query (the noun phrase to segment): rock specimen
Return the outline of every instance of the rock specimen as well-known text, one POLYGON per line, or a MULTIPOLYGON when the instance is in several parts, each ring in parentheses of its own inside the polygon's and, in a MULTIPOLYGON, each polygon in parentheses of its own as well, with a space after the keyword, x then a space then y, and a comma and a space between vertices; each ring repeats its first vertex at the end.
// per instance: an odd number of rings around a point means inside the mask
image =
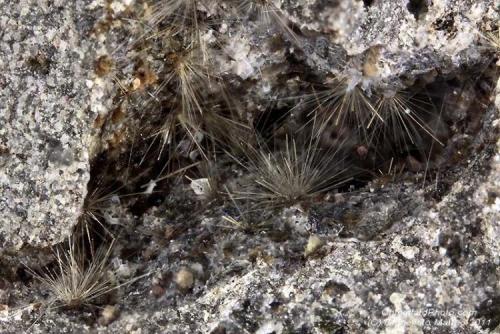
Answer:
MULTIPOLYGON (((30 281, 20 269, 13 278, 0 279, 0 332, 20 333, 37 320, 31 331, 61 333, 95 330, 106 333, 484 333, 498 331, 500 323, 499 267, 500 214, 499 206, 500 162, 498 133, 500 98, 497 64, 499 50, 483 36, 499 28, 498 0, 373 0, 181 1, 145 1, 119 0, 102 3, 80 0, 68 5, 62 1, 24 1, 20 3, 0 1, 0 248, 44 247, 62 241, 80 217, 92 160, 98 171, 142 194, 109 200, 104 222, 119 235, 111 262, 117 273, 148 273, 107 300, 99 321, 93 308, 66 312, 48 309, 40 319, 36 309, 49 293, 30 281), (302 101, 304 94, 338 76, 345 79, 346 90, 359 89, 368 97, 393 94, 420 85, 444 107, 438 113, 446 121, 426 120, 444 128, 426 149, 431 154, 420 160, 408 153, 401 173, 391 161, 390 169, 372 169, 373 175, 354 191, 338 191, 274 210, 262 209, 249 219, 233 206, 234 198, 212 199, 215 173, 188 175, 192 183, 160 180, 164 168, 157 166, 161 153, 145 162, 156 124, 163 122, 178 98, 162 81, 179 59, 175 43, 164 45, 162 25, 152 29, 147 18, 166 6, 195 9, 196 16, 173 15, 168 22, 199 19, 200 33, 195 37, 206 42, 204 51, 213 76, 226 84, 241 112, 264 130, 273 126, 258 123, 259 112, 275 120, 302 101), (129 169, 140 184, 122 182, 129 169), (116 84, 105 80, 101 77, 114 77, 116 84), (114 94, 113 104, 107 99, 110 91, 114 94), (104 130, 96 137, 94 126, 104 130), (92 63, 98 61, 96 76, 92 63)), ((248 172, 226 162, 217 167, 236 185, 248 172)), ((203 103, 222 93, 208 83, 194 93, 203 103)), ((370 149, 361 145, 352 151, 362 158, 369 155, 370 149)), ((191 164, 198 156, 186 149, 182 158, 191 164)), ((300 116, 292 112, 289 127, 301 122, 300 116)), ((176 149, 189 146, 182 140, 176 149)))
POLYGON ((67 237, 80 215, 89 176, 89 149, 92 124, 97 112, 101 110, 104 99, 98 100, 99 89, 91 77, 98 44, 90 38, 97 17, 92 15, 91 1, 77 1, 70 4, 64 1, 34 1, 0 1, 0 214, 0 250, 19 249, 26 245, 43 247, 57 243, 67 237))

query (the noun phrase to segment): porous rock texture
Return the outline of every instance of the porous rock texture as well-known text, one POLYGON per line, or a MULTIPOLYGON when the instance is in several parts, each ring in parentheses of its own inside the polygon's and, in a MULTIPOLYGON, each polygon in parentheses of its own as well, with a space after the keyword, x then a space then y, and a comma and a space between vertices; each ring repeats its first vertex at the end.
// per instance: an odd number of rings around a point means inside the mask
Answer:
POLYGON ((105 100, 94 98, 102 95, 90 77, 98 43, 90 38, 96 17, 91 15, 90 1, 18 1, 1 0, 0 5, 0 248, 4 252, 28 246, 42 247, 61 242, 70 232, 80 214, 89 176, 89 141, 92 123, 105 100))
MULTIPOLYGON (((150 207, 139 216, 125 203, 115 211, 125 239, 118 242, 112 264, 125 278, 144 271, 152 274, 118 290, 114 300, 120 310, 118 319, 104 325, 98 320, 100 311, 48 310, 39 318, 37 302, 44 302, 44 289, 31 280, 29 285, 20 280, 1 285, 0 332, 16 333, 28 330, 33 333, 93 332, 108 333, 493 333, 500 324, 499 266, 500 236, 500 145, 499 136, 500 80, 493 94, 485 96, 470 86, 458 112, 471 109, 483 115, 475 132, 450 134, 450 144, 468 142, 460 161, 446 166, 431 184, 422 185, 422 174, 388 183, 371 182, 354 193, 337 194, 335 201, 287 208, 279 214, 262 214, 263 228, 243 232, 221 219, 225 209, 199 210, 199 199, 186 184, 179 183, 159 204, 150 207), (322 241, 313 254, 303 254, 311 234, 322 241), (178 273, 189 276, 190 289, 180 287, 178 273)), ((478 32, 498 23, 498 1, 354 1, 276 1, 286 17, 300 29, 301 51, 293 57, 296 40, 277 50, 263 45, 275 32, 272 28, 261 30, 253 20, 235 26, 227 15, 226 49, 232 60, 217 59, 225 76, 241 78, 248 89, 242 99, 247 105, 264 105, 271 91, 294 91, 279 79, 293 76, 292 58, 319 72, 349 72, 351 79, 367 87, 404 86, 420 75, 468 76, 461 68, 478 66, 483 72, 497 70, 490 60, 491 50, 481 42, 478 32), (375 53, 377 58, 375 75, 363 75, 365 63, 375 53)), ((95 92, 85 82, 84 66, 98 46, 84 35, 73 43, 81 58, 75 63, 67 57, 71 52, 53 48, 53 57, 60 57, 46 78, 19 75, 15 69, 0 74, 1 96, 27 119, 30 106, 36 106, 46 118, 37 124, 53 135, 43 138, 28 125, 21 136, 9 117, 0 130, 0 137, 10 149, 1 155, 2 217, 7 222, 1 226, 4 243, 42 245, 57 242, 75 221, 85 190, 89 161, 85 151, 95 144, 89 142, 92 118, 88 110, 100 111, 107 100, 90 98, 95 92), (44 194, 67 204, 55 213, 27 191, 12 189, 16 184, 25 185, 27 176, 17 171, 16 166, 38 177, 42 163, 46 169, 43 185, 57 171, 62 173, 44 194), (41 102, 13 102, 20 94, 8 87, 26 85, 33 79, 46 91, 35 96, 41 102), (51 74, 77 87, 73 103, 60 103, 65 91, 49 92, 51 74), (28 157, 36 162, 21 161, 12 151, 37 139, 45 150, 28 157), (21 207, 41 205, 26 218, 18 218, 11 204, 17 201, 21 207), (58 214, 58 220, 48 227, 42 217, 58 214), (54 71, 59 67, 74 71, 61 78, 54 71), (54 123, 64 120, 75 127, 63 127, 58 131, 54 123), (49 149, 51 136, 60 139, 59 146, 49 149), (57 116, 52 116, 54 103, 60 106, 57 116), (35 238, 28 232, 38 228, 35 238), (60 188, 69 187, 62 195, 60 188)), ((98 12, 78 1, 79 6, 63 8, 68 22, 100 18, 98 12)), ((1 26, 21 18, 23 5, 2 3, 1 26)), ((135 3, 114 1, 107 5, 117 16, 135 3)), ((123 39, 118 34, 110 35, 106 45, 111 54, 123 39)), ((34 26, 3 30, 2 42, 20 29, 37 31, 34 26)), ((36 20, 45 32, 49 22, 36 20)), ((44 37, 38 35, 32 42, 39 46, 44 37)), ((214 15, 230 7, 213 7, 214 15)))

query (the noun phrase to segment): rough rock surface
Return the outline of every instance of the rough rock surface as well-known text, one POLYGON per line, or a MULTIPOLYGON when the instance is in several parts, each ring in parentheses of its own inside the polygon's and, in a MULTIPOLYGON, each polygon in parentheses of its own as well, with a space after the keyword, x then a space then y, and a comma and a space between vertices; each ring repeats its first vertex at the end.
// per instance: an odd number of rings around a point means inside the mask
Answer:
POLYGON ((89 37, 98 15, 93 16, 89 1, 75 1, 69 5, 64 1, 15 1, 1 0, 0 6, 0 250, 19 249, 26 245, 42 247, 54 244, 67 237, 80 214, 89 175, 89 141, 92 123, 104 100, 96 101, 93 96, 99 95, 90 76, 98 44, 89 37))
MULTIPOLYGON (((500 327, 500 201, 500 142, 498 138, 500 99, 500 81, 490 97, 478 91, 489 91, 486 79, 481 89, 463 89, 465 109, 472 109, 472 116, 457 106, 456 114, 465 129, 473 122, 474 114, 481 115, 477 130, 469 133, 457 131, 449 138, 450 145, 457 145, 460 158, 432 175, 433 182, 422 185, 423 173, 411 173, 395 181, 374 180, 356 192, 334 195, 332 200, 261 214, 259 228, 241 229, 220 218, 229 211, 225 206, 209 209, 187 184, 175 183, 169 193, 137 215, 140 199, 113 203, 113 221, 120 226, 122 239, 118 241, 111 261, 120 279, 150 273, 133 284, 120 288, 108 302, 120 310, 110 317, 96 308, 80 310, 38 309, 50 293, 35 281, 23 278, 0 281, 0 332, 57 333, 70 332, 133 333, 490 333, 500 327), (305 254, 311 235, 319 242, 305 254)), ((295 90, 282 80, 295 76, 292 64, 301 62, 318 73, 347 72, 366 87, 406 86, 420 75, 456 77, 460 84, 478 79, 462 68, 477 67, 483 72, 499 70, 488 62, 493 53, 479 37, 478 31, 498 25, 498 1, 354 1, 276 1, 285 14, 302 32, 303 50, 295 52, 294 42, 285 43, 286 51, 264 43, 280 29, 262 31, 255 21, 227 25, 221 35, 231 60, 219 55, 222 73, 246 90, 242 100, 249 105, 265 105, 269 99, 295 90), (377 61, 375 76, 362 75, 366 64, 375 53, 377 61)), ((38 161, 49 158, 47 173, 63 169, 69 176, 57 178, 58 184, 69 182, 70 192, 61 195, 62 200, 69 201, 71 190, 75 198, 56 213, 64 219, 49 229, 39 230, 43 239, 55 243, 69 226, 83 199, 88 170, 85 152, 91 145, 86 139, 90 124, 86 109, 102 111, 103 100, 88 99, 94 93, 77 79, 86 77, 79 62, 68 82, 83 89, 77 91, 82 110, 69 108, 86 116, 60 117, 68 107, 63 103, 55 121, 77 122, 79 135, 71 136, 71 163, 50 162, 51 153, 41 151, 38 161), (69 177, 79 161, 82 173, 77 180, 69 177)), ((14 236, 10 226, 19 226, 23 232, 33 228, 33 221, 18 219, 7 207, 0 230, 11 244, 33 239, 28 232, 14 236)), ((16 158, 10 157, 0 161, 1 206, 16 182, 2 175, 15 172, 16 158)), ((119 47, 126 38, 120 29, 132 21, 122 20, 105 39, 109 53, 125 57, 119 47)), ((16 97, 4 82, 28 78, 9 71, 0 75, 1 99, 16 97)), ((25 145, 30 137, 10 135, 16 131, 10 120, 0 131, 0 140, 15 138, 25 145)), ((113 1, 107 5, 119 19, 133 1, 113 1)), ((95 55, 90 42, 77 40, 73 45, 87 45, 80 54, 87 60, 95 55)), ((70 17, 85 13, 93 7, 80 6, 70 17)), ((23 6, 2 4, 16 14, 23 6)), ((36 173, 38 164, 29 162, 28 173, 36 173)), ((51 211, 46 207, 33 216, 37 219, 51 211)), ((58 128, 40 121, 52 134, 58 128)), ((55 54, 65 58, 70 53, 55 50, 55 54)), ((29 197, 29 193, 17 192, 19 198, 29 197)), ((3 30, 2 44, 10 31, 3 30)), ((54 185, 47 194, 56 195, 54 185)), ((46 86, 50 79, 38 79, 46 86)), ((25 179, 16 175, 22 185, 25 179)), ((47 244, 36 240, 35 245, 47 244)))

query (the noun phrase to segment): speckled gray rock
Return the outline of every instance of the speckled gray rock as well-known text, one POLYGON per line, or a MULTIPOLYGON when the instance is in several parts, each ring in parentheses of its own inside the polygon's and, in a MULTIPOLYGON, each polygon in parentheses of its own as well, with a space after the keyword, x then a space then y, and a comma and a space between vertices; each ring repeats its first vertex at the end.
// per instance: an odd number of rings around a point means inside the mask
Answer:
MULTIPOLYGON (((459 163, 448 165, 424 188, 420 181, 402 179, 382 186, 374 181, 355 193, 346 193, 333 203, 315 203, 310 208, 296 207, 286 208, 281 214, 260 217, 268 228, 246 233, 220 218, 227 211, 197 213, 199 199, 187 185, 177 184, 158 206, 152 205, 141 217, 127 207, 116 209, 122 235, 112 260, 113 266, 128 274, 135 271, 152 273, 130 286, 121 287, 116 300, 121 315, 113 322, 101 327, 95 318, 96 310, 65 311, 50 309, 41 317, 32 301, 45 303, 47 291, 38 285, 16 281, 14 288, 4 287, 8 300, 0 311, 0 332, 20 333, 37 320, 29 332, 38 333, 96 332, 101 333, 276 333, 488 333, 498 331, 500 308, 500 258, 500 144, 498 140, 500 80, 495 95, 485 105, 479 128, 473 135, 457 132, 450 142, 467 137, 470 147, 459 163), (192 289, 182 289, 174 277, 181 270, 188 270, 193 276, 192 289), (322 241, 313 254, 303 255, 310 233, 322 241), (358 215, 355 222, 340 222, 348 208, 358 215)), ((479 31, 498 22, 498 1, 421 0, 409 1, 304 0, 300 1, 276 1, 285 15, 304 32, 302 50, 295 52, 293 43, 277 50, 265 43, 278 30, 259 29, 258 22, 229 23, 220 37, 228 57, 217 59, 222 75, 247 88, 241 99, 249 105, 265 105, 270 97, 294 91, 280 80, 294 70, 288 60, 302 62, 318 73, 349 72, 352 80, 368 88, 389 85, 403 85, 421 74, 437 72, 443 75, 458 72, 461 67, 478 66, 484 70, 491 52, 480 39, 479 31), (375 49, 377 69, 371 76, 361 76, 371 49, 375 49)), ((87 175, 84 153, 80 159, 84 176, 72 183, 80 192, 67 210, 77 215, 87 175)), ((117 47, 124 38, 118 28, 107 40, 109 51, 116 51, 124 59, 117 47)), ((133 2, 123 0, 109 2, 117 15, 133 2)), ((462 104, 475 105, 481 94, 474 91, 462 104)), ((70 118, 81 125, 81 134, 90 126, 81 117, 70 118)), ((85 135, 76 141, 85 153, 85 135)), ((1 163, 14 166, 16 160, 10 158, 1 163)), ((92 108, 99 104, 93 99, 92 108)))
POLYGON ((100 103, 94 99, 96 90, 90 76, 97 43, 90 41, 90 33, 96 18, 91 15, 90 1, 19 1, 0 0, 0 249, 20 248, 26 244, 33 246, 46 246, 59 242, 67 235, 79 216, 89 176, 88 149, 92 123, 100 103))
MULTIPOLYGON (((402 77, 407 79, 437 70, 443 73, 449 73, 464 65, 480 61, 482 51, 477 46, 479 31, 485 27, 493 27, 498 20, 499 0, 405 1, 364 1, 352 0, 338 1, 307 0, 303 1, 276 1, 277 5, 281 10, 282 15, 295 24, 304 33, 298 35, 298 42, 285 33, 285 39, 291 43, 290 52, 310 66, 310 71, 325 74, 347 73, 353 85, 359 83, 367 89, 388 85, 394 87, 406 84, 401 82, 402 77), (372 73, 366 74, 366 63, 374 65, 372 73)), ((283 51, 270 51, 269 38, 279 33, 278 24, 271 25, 266 32, 256 36, 254 32, 259 29, 259 21, 253 21, 248 24, 231 26, 231 35, 228 50, 232 58, 230 70, 240 76, 262 80, 257 86, 257 93, 268 97, 269 92, 276 93, 271 87, 280 85, 276 81, 276 73, 285 73, 294 69, 285 61, 286 55, 283 51)))

